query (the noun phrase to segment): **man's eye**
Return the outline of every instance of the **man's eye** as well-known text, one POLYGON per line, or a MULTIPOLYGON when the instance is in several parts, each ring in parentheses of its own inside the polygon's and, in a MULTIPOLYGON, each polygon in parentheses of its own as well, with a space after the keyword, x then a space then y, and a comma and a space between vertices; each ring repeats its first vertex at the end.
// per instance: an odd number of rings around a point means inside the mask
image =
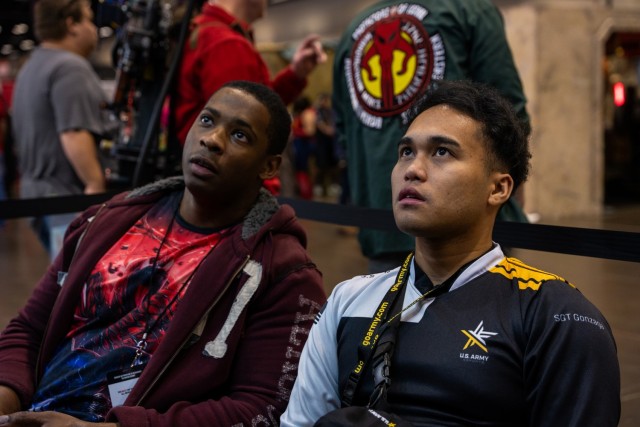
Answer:
POLYGON ((400 147, 399 153, 400 157, 404 157, 409 156, 412 154, 412 150, 408 147, 402 147, 401 149, 400 147))
POLYGON ((239 140, 246 141, 248 138, 246 134, 244 132, 240 131, 234 131, 233 134, 234 138, 238 139, 239 140))
POLYGON ((212 119, 208 115, 204 114, 200 116, 200 122, 205 125, 209 125, 212 124, 212 119))
POLYGON ((444 156, 448 154, 449 152, 449 150, 443 147, 438 147, 435 152, 435 155, 438 156, 444 156))

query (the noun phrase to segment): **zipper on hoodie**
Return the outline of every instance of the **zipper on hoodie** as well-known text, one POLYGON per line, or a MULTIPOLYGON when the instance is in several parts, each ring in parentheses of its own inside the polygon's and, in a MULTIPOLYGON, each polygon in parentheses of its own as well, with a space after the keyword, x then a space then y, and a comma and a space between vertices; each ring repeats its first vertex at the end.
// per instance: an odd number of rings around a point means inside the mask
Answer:
MULTIPOLYGON (((141 406, 142 401, 145 399, 151 390, 157 383, 178 355, 191 340, 193 333, 191 333, 185 339, 160 371, 146 389, 137 401, 134 406, 141 406)), ((250 259, 250 255, 247 255, 244 260, 231 277, 217 297, 205 312, 201 319, 205 319, 226 293, 235 279, 242 271, 250 259)), ((196 328, 200 325, 201 321, 197 323, 196 328)))

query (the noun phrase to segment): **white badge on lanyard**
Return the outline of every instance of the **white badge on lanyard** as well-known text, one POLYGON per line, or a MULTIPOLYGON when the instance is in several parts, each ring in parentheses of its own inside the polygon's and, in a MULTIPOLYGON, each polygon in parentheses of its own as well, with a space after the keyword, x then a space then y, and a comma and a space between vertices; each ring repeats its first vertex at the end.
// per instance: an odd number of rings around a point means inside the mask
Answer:
POLYGON ((145 365, 137 365, 133 367, 111 372, 107 374, 108 388, 111 400, 112 407, 122 406, 141 375, 145 365))

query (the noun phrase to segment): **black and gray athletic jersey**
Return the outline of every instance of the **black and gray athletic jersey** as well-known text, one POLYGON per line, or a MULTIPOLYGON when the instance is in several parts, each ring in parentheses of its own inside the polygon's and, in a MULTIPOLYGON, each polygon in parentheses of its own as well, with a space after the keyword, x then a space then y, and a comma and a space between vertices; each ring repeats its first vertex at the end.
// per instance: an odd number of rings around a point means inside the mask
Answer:
MULTIPOLYGON (((516 259, 505 257, 498 245, 459 273, 448 293, 420 302, 403 312, 391 365, 391 384, 388 395, 391 411, 419 426, 596 426, 600 427, 617 426, 620 414, 620 376, 615 343, 610 327, 600 312, 572 284, 557 276, 529 266, 516 259)), ((384 273, 356 277, 340 284, 335 288, 311 332, 301 357, 298 375, 287 410, 280 421, 283 427, 309 427, 323 414, 340 407, 340 393, 358 361, 358 347, 365 338, 375 311, 396 278, 397 269, 384 273)), ((365 371, 353 404, 366 404, 373 388, 370 368, 365 371)), ((412 265, 403 304, 405 308, 421 295, 415 285, 415 266, 412 265)))

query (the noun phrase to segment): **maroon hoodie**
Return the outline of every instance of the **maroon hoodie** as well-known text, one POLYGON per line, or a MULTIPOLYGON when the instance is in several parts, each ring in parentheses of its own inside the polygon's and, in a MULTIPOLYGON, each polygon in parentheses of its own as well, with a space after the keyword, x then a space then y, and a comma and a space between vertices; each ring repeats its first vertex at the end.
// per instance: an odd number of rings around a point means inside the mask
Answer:
MULTIPOLYGON (((123 406, 111 409, 107 421, 117 421, 123 426, 231 426, 276 425, 286 406, 296 376, 299 357, 316 313, 325 300, 320 274, 305 252, 306 237, 290 206, 281 206, 263 189, 258 199, 239 227, 208 256, 197 271, 162 341, 123 406)), ((173 191, 183 191, 184 184, 181 178, 171 178, 116 197, 102 205, 89 208, 69 226, 62 251, 40 282, 25 306, 0 335, 0 384, 10 387, 19 395, 23 408, 27 408, 43 370, 69 329, 78 299, 86 279, 99 259, 128 229, 162 197, 173 191), (64 276, 63 286, 57 283, 64 276)))

